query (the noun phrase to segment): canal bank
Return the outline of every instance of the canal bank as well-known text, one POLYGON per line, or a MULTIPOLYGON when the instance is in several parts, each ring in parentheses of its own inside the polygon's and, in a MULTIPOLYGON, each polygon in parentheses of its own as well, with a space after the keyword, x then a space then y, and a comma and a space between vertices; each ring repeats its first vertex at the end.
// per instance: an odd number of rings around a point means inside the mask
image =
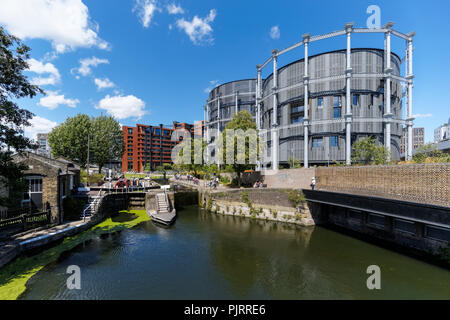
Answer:
MULTIPOLYGON (((137 225, 145 221, 149 221, 150 219, 144 210, 136 211, 122 211, 107 218, 103 222, 99 223, 87 230, 73 236, 66 237, 57 244, 47 249, 43 248, 44 251, 39 253, 27 251, 0 269, 0 300, 16 300, 26 289, 26 283, 43 268, 47 265, 58 260, 61 254, 68 251, 85 242, 103 235, 121 231, 128 228, 132 228, 137 225)), ((35 251, 38 248, 34 247, 35 251)))

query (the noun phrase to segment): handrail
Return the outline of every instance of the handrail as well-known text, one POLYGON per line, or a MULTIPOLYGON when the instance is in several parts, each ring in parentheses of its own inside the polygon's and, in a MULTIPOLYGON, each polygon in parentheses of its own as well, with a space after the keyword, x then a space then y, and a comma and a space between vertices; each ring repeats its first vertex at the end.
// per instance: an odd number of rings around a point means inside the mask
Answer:
POLYGON ((102 190, 98 190, 100 191, 97 194, 97 196, 95 196, 94 201, 83 210, 83 221, 85 221, 86 215, 87 210, 91 208, 91 213, 92 211, 92 206, 93 208, 94 214, 97 208, 96 207, 101 200, 101 194, 102 190))

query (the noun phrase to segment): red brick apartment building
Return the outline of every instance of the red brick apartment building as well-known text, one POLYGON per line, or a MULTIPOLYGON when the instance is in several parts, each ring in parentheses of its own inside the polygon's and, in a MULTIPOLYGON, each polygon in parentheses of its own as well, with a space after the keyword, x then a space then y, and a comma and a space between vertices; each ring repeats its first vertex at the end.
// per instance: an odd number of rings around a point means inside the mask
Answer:
POLYGON ((171 128, 162 125, 156 126, 137 124, 136 127, 122 126, 123 135, 124 153, 122 159, 122 172, 130 171, 143 172, 148 165, 151 170, 155 170, 157 166, 161 166, 165 163, 172 164, 171 153, 174 146, 182 141, 184 137, 180 137, 174 141, 171 140, 173 131, 179 129, 184 129, 190 132, 192 137, 194 133, 194 126, 186 123, 173 122, 173 127, 171 128))

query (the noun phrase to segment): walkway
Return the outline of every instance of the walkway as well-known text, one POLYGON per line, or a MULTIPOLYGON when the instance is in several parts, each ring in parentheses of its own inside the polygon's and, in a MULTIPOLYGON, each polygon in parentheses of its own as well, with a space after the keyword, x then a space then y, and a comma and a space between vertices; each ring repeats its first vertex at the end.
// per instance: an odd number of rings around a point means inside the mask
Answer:
POLYGON ((41 229, 41 228, 32 230, 12 236, 10 240, 2 243, 0 243, 0 267, 1 267, 16 257, 21 251, 33 248, 62 238, 71 235, 78 233, 89 226, 90 219, 86 218, 86 222, 80 221, 75 221, 62 224, 51 228, 41 229))

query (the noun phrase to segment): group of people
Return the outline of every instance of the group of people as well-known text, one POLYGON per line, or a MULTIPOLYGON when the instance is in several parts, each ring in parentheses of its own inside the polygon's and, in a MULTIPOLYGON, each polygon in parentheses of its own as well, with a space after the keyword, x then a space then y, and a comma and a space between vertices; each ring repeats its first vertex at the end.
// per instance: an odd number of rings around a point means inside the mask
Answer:
POLYGON ((262 182, 263 181, 259 181, 259 180, 254 183, 253 188, 263 188, 264 186, 262 182))

